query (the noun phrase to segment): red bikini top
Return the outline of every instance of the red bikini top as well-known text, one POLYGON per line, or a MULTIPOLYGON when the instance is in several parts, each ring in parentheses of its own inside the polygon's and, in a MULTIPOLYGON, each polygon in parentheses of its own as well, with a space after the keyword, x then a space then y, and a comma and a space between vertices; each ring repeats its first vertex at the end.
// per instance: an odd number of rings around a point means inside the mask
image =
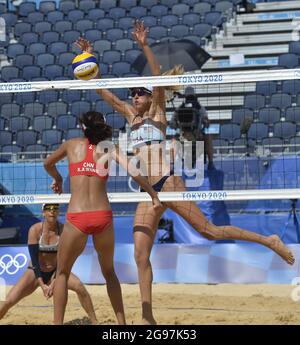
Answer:
POLYGON ((95 146, 96 145, 90 144, 88 140, 86 140, 87 149, 85 158, 80 162, 72 163, 69 164, 69 175, 72 176, 77 176, 81 175, 90 176, 94 176, 98 177, 102 179, 107 179, 109 175, 107 172, 109 170, 103 166, 96 165, 96 163, 93 158, 93 154, 95 146))

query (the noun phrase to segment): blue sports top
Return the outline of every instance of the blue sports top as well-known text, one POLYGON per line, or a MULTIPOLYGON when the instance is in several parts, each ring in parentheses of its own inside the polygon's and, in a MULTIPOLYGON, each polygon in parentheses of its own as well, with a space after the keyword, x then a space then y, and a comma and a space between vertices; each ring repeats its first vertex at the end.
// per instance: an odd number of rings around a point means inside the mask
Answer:
POLYGON ((160 122, 155 121, 150 118, 145 118, 142 122, 135 124, 131 127, 130 137, 132 144, 132 148, 137 148, 144 145, 149 145, 153 142, 161 142, 165 140, 165 135, 163 129, 165 125, 160 122))

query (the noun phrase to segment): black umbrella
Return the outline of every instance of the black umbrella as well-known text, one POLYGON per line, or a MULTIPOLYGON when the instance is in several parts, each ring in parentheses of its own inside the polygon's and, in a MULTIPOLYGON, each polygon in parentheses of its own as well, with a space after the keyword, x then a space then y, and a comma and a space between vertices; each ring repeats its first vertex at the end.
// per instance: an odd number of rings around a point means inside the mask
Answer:
MULTIPOLYGON (((199 69, 210 57, 208 53, 200 47, 191 41, 183 39, 170 42, 163 42, 152 44, 151 48, 154 54, 158 60, 162 68, 162 73, 172 68, 176 65, 183 65, 185 71, 191 71, 199 69)), ((132 64, 133 68, 142 75, 150 75, 150 69, 145 58, 144 54, 140 54, 132 64)))

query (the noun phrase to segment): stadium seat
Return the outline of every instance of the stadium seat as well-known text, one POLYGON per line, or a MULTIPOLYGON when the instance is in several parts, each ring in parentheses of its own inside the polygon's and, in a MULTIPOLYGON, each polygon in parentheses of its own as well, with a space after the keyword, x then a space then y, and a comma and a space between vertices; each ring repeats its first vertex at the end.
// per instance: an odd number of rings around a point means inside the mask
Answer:
POLYGON ((248 137, 251 138, 253 138, 255 140, 261 140, 265 137, 268 137, 268 131, 269 131, 268 127, 269 126, 264 123, 258 122, 254 122, 256 123, 252 123, 248 133, 248 137))
MULTIPOLYGON (((169 28, 175 25, 179 24, 179 17, 177 15, 171 14, 169 14, 162 17, 160 23, 161 25, 169 28)), ((156 17, 151 17, 154 18, 156 17)))
POLYGON ((20 105, 13 103, 11 104, 3 104, 0 109, 0 111, 1 117, 2 117, 8 120, 14 116, 15 116, 21 113, 20 109, 21 111, 20 105))
POLYGON ((121 60, 121 53, 120 51, 112 50, 110 51, 104 51, 102 60, 103 62, 108 64, 112 64, 121 60))
POLYGON ((32 25, 36 24, 36 23, 44 21, 44 14, 40 12, 30 12, 27 17, 24 18, 24 22, 30 23, 32 25))
POLYGON ((54 55, 55 57, 59 56, 59 54, 66 52, 68 52, 68 45, 66 43, 62 42, 52 42, 48 47, 48 51, 49 53, 54 55))
POLYGON ((131 65, 141 53, 141 51, 137 49, 130 49, 126 51, 125 52, 124 59, 125 61, 130 63, 131 65))
POLYGON ((110 8, 118 6, 117 5, 117 1, 115 0, 101 0, 99 4, 99 7, 104 10, 108 12, 110 8))
POLYGON ((172 25, 169 35, 172 36, 177 37, 175 38, 180 39, 187 35, 189 35, 189 27, 186 25, 181 24, 173 26, 172 25))
POLYGON ((286 122, 278 122, 274 124, 274 126, 273 130, 274 136, 283 138, 285 139, 290 138, 296 135, 297 128, 295 123, 284 121, 286 122))
POLYGON ((129 12, 129 16, 134 18, 138 19, 142 17, 147 15, 147 9, 141 6, 137 6, 130 8, 129 12))
POLYGON ((285 120, 291 122, 300 123, 300 106, 293 106, 285 109, 285 120))
POLYGON ((12 142, 13 134, 11 131, 4 130, 0 130, 0 146, 7 145, 7 144, 12 142))
POLYGON ((65 139, 68 140, 73 138, 82 137, 84 136, 82 129, 76 128, 74 129, 69 129, 67 130, 65 135, 65 139))
POLYGON ((29 32, 22 34, 22 35, 19 40, 19 43, 21 43, 26 46, 29 46, 30 44, 39 42, 39 35, 36 33, 30 32, 29 32))
POLYGON ((278 62, 278 66, 281 66, 287 68, 294 68, 299 65, 299 59, 298 55, 290 53, 285 53, 287 54, 283 54, 279 55, 278 62))
POLYGON ((272 95, 270 101, 270 107, 276 107, 280 109, 283 109, 287 107, 291 106, 292 102, 292 96, 286 93, 278 93, 272 95))
POLYGON ((17 132, 16 137, 16 144, 24 147, 31 144, 36 144, 38 137, 38 132, 37 132, 33 130, 21 130, 17 132))
POLYGON ((63 35, 62 41, 68 43, 68 44, 72 44, 80 37, 81 33, 79 31, 75 30, 68 30, 70 31, 65 31, 63 35))
POLYGON ((114 62, 112 65, 112 73, 118 75, 118 76, 122 76, 127 73, 130 73, 131 67, 132 66, 128 63, 126 62, 114 62))
POLYGON ((79 9, 85 12, 86 14, 91 10, 95 9, 96 5, 95 1, 91 0, 83 0, 79 1, 79 9))
POLYGON ((74 24, 74 29, 82 32, 82 33, 86 32, 86 31, 94 28, 94 22, 88 19, 82 19, 77 21, 74 24))
POLYGON ((4 131, 7 125, 7 120, 5 118, 1 117, 0 118, 0 128, 1 132, 3 129, 4 131))
POLYGON ((73 53, 60 53, 58 56, 58 58, 57 63, 62 66, 67 66, 71 64, 76 55, 73 53))
POLYGON ((256 93, 262 95, 266 96, 270 96, 274 93, 276 93, 277 87, 277 86, 276 82, 272 81, 260 81, 256 83, 256 93))
POLYGON ((26 153, 25 157, 28 159, 44 159, 46 155, 47 150, 47 146, 40 144, 29 144, 31 145, 27 145, 24 150, 26 153))
POLYGON ((41 3, 40 1, 39 7, 39 11, 42 13, 47 14, 48 12, 55 11, 56 9, 56 2, 54 1, 42 1, 41 3))
MULTIPOLYGON (((47 13, 47 21, 52 24, 54 24, 58 22, 58 21, 62 21, 64 18, 64 13, 61 11, 55 10, 57 11, 52 11, 47 13)), ((56 29, 55 31, 57 31, 56 29)))
POLYGON ((48 32, 43 32, 40 36, 40 38, 41 42, 46 44, 48 45, 54 42, 58 42, 60 39, 59 35, 60 36, 58 32, 50 31, 46 31, 48 32))
POLYGON ((21 146, 13 144, 6 144, 8 145, 3 145, 1 151, 3 153, 18 153, 22 152, 23 148, 21 146))
POLYGON ((11 59, 16 57, 17 55, 24 54, 25 50, 25 46, 23 44, 17 43, 13 43, 9 45, 7 49, 7 57, 11 59))
MULTIPOLYGON (((64 89, 62 93, 62 100, 67 103, 71 103, 75 101, 80 101, 81 99, 81 90, 74 90, 64 89)), ((87 90, 88 93, 91 90, 87 90)))
POLYGON ((199 14, 204 17, 206 13, 210 12, 211 10, 211 4, 207 2, 199 2, 195 4, 193 8, 193 13, 198 14, 199 14))
POLYGON ((298 55, 300 54, 300 41, 292 41, 290 42, 289 43, 289 53, 290 53, 298 55))
POLYGON ((126 50, 133 49, 134 45, 134 41, 128 38, 123 38, 125 39, 119 39, 115 41, 115 49, 122 52, 122 53, 126 51, 126 50))
POLYGON ((51 129, 53 125, 53 118, 50 116, 45 116, 41 115, 43 116, 38 116, 34 117, 33 121, 32 126, 33 129, 39 132, 41 132, 45 129, 51 129))
POLYGON ((277 108, 272 107, 268 107, 266 108, 260 108, 258 114, 258 120, 261 122, 268 124, 272 124, 275 122, 280 121, 281 113, 279 109, 277 108))
POLYGON ((244 106, 251 109, 256 110, 265 106, 265 96, 257 94, 252 94, 254 95, 246 95, 244 99, 244 106))
POLYGON ((201 18, 199 14, 195 13, 186 13, 188 14, 184 14, 182 18, 182 24, 186 25, 190 27, 194 27, 195 25, 200 23, 201 22, 201 18))
POLYGON ((113 29, 108 29, 106 33, 106 39, 112 41, 110 42, 115 42, 116 40, 124 38, 124 31, 122 29, 118 28, 111 28, 113 29))
POLYGON ((35 101, 36 93, 34 92, 22 92, 20 93, 16 93, 15 95, 15 99, 16 103, 21 104, 31 103, 35 101))
POLYGON ((122 17, 124 18, 120 18, 118 22, 118 27, 123 30, 130 31, 132 31, 133 27, 134 18, 132 17, 122 17))
POLYGON ((233 5, 231 1, 218 1, 215 5, 215 11, 224 12, 222 13, 226 12, 229 13, 233 11, 233 5))
MULTIPOLYGON (((70 111, 71 115, 74 115, 79 116, 83 113, 90 111, 92 107, 91 108, 91 103, 87 101, 76 101, 71 104, 71 107, 70 111)), ((60 114, 63 114, 67 112, 65 112, 60 112, 60 114)))
POLYGON ((108 40, 101 39, 97 39, 99 40, 94 41, 94 51, 99 52, 97 53, 103 54, 103 52, 107 50, 111 50, 112 48, 112 42, 108 40))
POLYGON ((54 80, 55 78, 63 76, 64 72, 64 67, 60 65, 55 64, 51 64, 44 67, 44 76, 50 79, 50 80, 54 80))
POLYGON ((160 18, 168 14, 168 7, 164 5, 160 4, 152 7, 150 11, 150 15, 155 16, 153 17, 160 18))
POLYGON ((44 111, 44 106, 42 103, 36 102, 31 102, 33 103, 28 103, 24 105, 24 116, 30 117, 32 121, 35 116, 43 115, 44 111))
POLYGON ((56 127, 61 130, 66 131, 66 130, 76 128, 77 123, 77 119, 76 116, 62 114, 58 116, 56 120, 56 127))
POLYGON ((175 4, 172 6, 171 13, 180 17, 181 17, 185 14, 189 13, 190 11, 190 9, 188 5, 183 3, 177 3, 179 4, 175 4))
POLYGON ((246 108, 243 108, 239 109, 234 109, 232 112, 232 123, 235 123, 240 125, 243 121, 244 119, 249 118, 252 120, 253 120, 254 116, 253 110, 246 108))
POLYGON ((153 39, 158 40, 168 35, 167 30, 167 28, 163 26, 158 26, 154 27, 151 27, 149 30, 148 36, 153 39))
POLYGON ((206 13, 204 17, 204 23, 211 24, 209 25, 216 26, 221 26, 223 22, 223 17, 221 12, 216 11, 213 11, 206 13))
POLYGON ((126 16, 126 12, 125 8, 118 7, 114 7, 109 10, 109 14, 108 17, 116 21, 117 20, 126 16))
POLYGON ((222 124, 220 127, 220 139, 226 139, 231 141, 235 139, 240 137, 240 126, 236 124, 222 124))
POLYGON ((235 139, 233 143, 234 146, 233 153, 238 153, 242 154, 253 153, 255 149, 255 141, 250 138, 248 138, 248 140, 245 138, 237 138, 239 139, 235 139))
POLYGON ((33 32, 35 32, 39 34, 41 34, 48 31, 51 31, 52 28, 52 24, 48 22, 44 21, 40 22, 37 22, 37 23, 33 25, 33 32))
POLYGON ((283 93, 287 93, 291 95, 295 95, 299 93, 300 93, 300 80, 295 79, 293 80, 287 80, 282 82, 282 91, 283 93))
POLYGON ((55 62, 55 55, 51 53, 41 53, 43 54, 38 54, 36 58, 36 64, 41 67, 43 68, 48 65, 54 64, 55 62))
POLYGON ((105 11, 102 9, 98 8, 94 8, 89 10, 86 16, 86 18, 93 21, 93 22, 97 22, 97 20, 101 18, 105 18, 105 11))
POLYGON ((284 143, 282 139, 278 137, 267 137, 269 138, 264 138, 262 139, 262 143, 264 151, 267 149, 268 150, 272 153, 282 153, 284 150, 284 143))
POLYGON ((45 145, 46 146, 61 143, 62 141, 63 135, 63 131, 56 129, 46 129, 42 131, 41 136, 41 144, 45 145))
POLYGON ((60 1, 59 4, 59 10, 63 12, 66 15, 71 11, 75 9, 75 2, 70 0, 71 1, 60 1))
MULTIPOLYGON (((49 116, 56 117, 61 114, 67 114, 68 112, 68 104, 64 102, 60 101, 49 102, 47 109, 47 113, 49 116)), ((75 101, 74 103, 76 103, 75 101)))
POLYGON ((53 30, 60 33, 61 34, 63 34, 68 31, 72 31, 73 27, 73 23, 67 20, 59 20, 61 21, 57 21, 53 26, 53 30))
POLYGON ((157 4, 157 0, 140 0, 140 6, 147 8, 149 10, 155 5, 157 4))
POLYGON ((201 38, 209 38, 211 36, 212 32, 212 25, 205 23, 198 23, 200 24, 196 24, 193 29, 193 35, 196 35, 200 37, 201 38))
POLYGON ((14 133, 15 133, 20 130, 23 130, 28 129, 30 122, 30 118, 23 116, 14 116, 10 118, 9 123, 9 129, 14 133))
POLYGON ((292 137, 293 138, 290 138, 289 143, 290 147, 289 145, 288 150, 290 152, 294 152, 298 154, 300 153, 300 137, 292 137))
POLYGON ((27 17, 30 12, 35 12, 36 10, 36 3, 32 1, 33 2, 28 1, 26 2, 24 2, 20 3, 19 10, 18 12, 19 16, 23 17, 27 17))
POLYGON ((28 48, 28 53, 32 55, 36 56, 43 53, 46 53, 47 48, 46 44, 37 42, 35 43, 31 43, 28 48))
POLYGON ((50 102, 54 102, 58 101, 59 95, 59 91, 55 90, 44 90, 46 91, 41 91, 38 96, 38 98, 39 102, 46 105, 50 103, 50 102))
POLYGON ((83 11, 76 9, 74 10, 70 10, 72 11, 68 12, 66 19, 67 20, 73 23, 74 24, 78 21, 84 19, 85 17, 85 15, 83 11))
POLYGON ((31 23, 21 22, 17 22, 14 28, 14 33, 16 37, 20 37, 22 34, 32 32, 32 27, 31 23))

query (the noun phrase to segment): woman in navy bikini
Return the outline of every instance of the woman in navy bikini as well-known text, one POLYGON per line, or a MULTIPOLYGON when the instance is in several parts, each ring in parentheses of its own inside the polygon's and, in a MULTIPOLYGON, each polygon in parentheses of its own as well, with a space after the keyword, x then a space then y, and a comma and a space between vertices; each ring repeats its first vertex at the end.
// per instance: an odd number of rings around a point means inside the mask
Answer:
MULTIPOLYGON (((112 128, 105 123, 104 116, 100 113, 91 111, 82 115, 80 121, 85 138, 75 138, 65 142, 45 160, 44 165, 45 169, 54 179, 52 186, 53 191, 58 194, 62 193, 62 178, 55 165, 60 160, 67 156, 69 163, 71 194, 67 215, 67 220, 60 242, 58 253, 58 263, 54 293, 54 324, 62 324, 67 300, 67 282, 74 262, 84 249, 89 235, 93 235, 93 242, 96 250, 103 275, 106 281, 108 294, 117 319, 119 324, 125 324, 125 320, 120 283, 115 273, 113 264, 114 246, 114 236, 112 218, 112 213, 106 189, 109 167, 108 161, 113 158, 126 169, 128 168, 127 158, 121 155, 119 149, 111 144, 112 128), (108 152, 104 151, 106 146, 108 152)), ((152 196, 152 208, 157 209, 162 207, 157 195, 145 177, 135 173, 134 179, 152 196)))
MULTIPOLYGON (((57 253, 59 240, 63 229, 63 224, 59 223, 57 219, 59 214, 59 204, 44 204, 42 209, 44 218, 44 222, 38 222, 30 227, 28 237, 28 247, 31 259, 31 264, 18 282, 9 292, 5 301, 0 306, 0 319, 3 318, 7 311, 25 297, 33 293, 40 286, 46 299, 49 299, 53 294, 53 290, 55 279, 55 275, 57 264, 57 253)), ((89 294, 84 286, 77 276, 71 273, 68 280, 67 285, 68 289, 75 291, 82 306, 88 315, 92 324, 98 324, 93 305, 89 294)))
MULTIPOLYGON (((100 96, 118 112, 126 118, 131 127, 131 135, 133 151, 140 163, 141 169, 145 170, 149 182, 157 192, 161 191, 165 192, 186 191, 185 185, 181 177, 175 176, 166 158, 162 143, 165 139, 167 123, 165 105, 165 91, 163 87, 157 87, 151 88, 146 86, 137 88, 131 89, 132 104, 123 101, 106 89, 97 90, 100 96)), ((156 324, 152 311, 152 294, 151 290, 153 277, 150 259, 150 255, 159 221, 165 210, 169 208, 184 218, 196 231, 209 240, 219 240, 230 239, 254 242, 264 245, 273 250, 289 264, 294 264, 294 256, 283 243, 277 235, 264 236, 233 226, 217 226, 209 222, 194 202, 174 202, 163 202, 163 208, 155 209, 148 202, 140 202, 137 208, 134 223, 134 234, 135 258, 137 265, 142 304, 142 318, 144 324, 156 324)), ((136 21, 133 36, 144 52, 150 67, 152 75, 156 76, 161 75, 160 66, 147 42, 147 31, 142 22, 136 21)), ((91 43, 85 39, 79 38, 75 44, 82 50, 92 53, 93 49, 91 43)))

